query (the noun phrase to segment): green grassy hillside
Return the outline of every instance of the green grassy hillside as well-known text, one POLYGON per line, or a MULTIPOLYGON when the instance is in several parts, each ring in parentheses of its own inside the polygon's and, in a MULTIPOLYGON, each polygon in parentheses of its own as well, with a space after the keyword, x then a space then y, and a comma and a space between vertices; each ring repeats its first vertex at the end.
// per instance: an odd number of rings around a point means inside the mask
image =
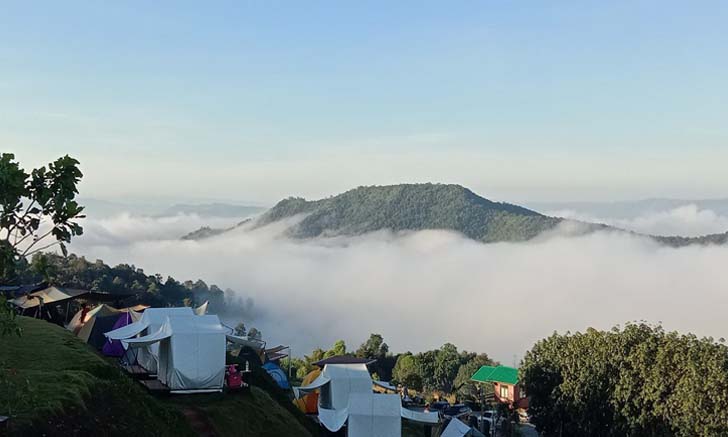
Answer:
POLYGON ((303 425, 307 419, 291 409, 287 397, 269 387, 271 383, 258 376, 258 385, 248 393, 152 397, 136 382, 127 377, 122 371, 64 329, 43 321, 20 317, 19 322, 24 331, 21 337, 0 337, 0 415, 11 416, 11 435, 39 435, 56 436, 79 435, 170 436, 181 437, 198 435, 200 425, 184 418, 192 413, 196 422, 203 422, 210 435, 254 437, 291 436, 310 437, 311 433, 303 425))
POLYGON ((11 435, 129 435, 185 436, 194 435, 178 409, 163 405, 147 394, 144 390, 67 331, 44 321, 21 317, 19 322, 24 331, 21 337, 3 337, 0 342, 0 414, 11 416, 11 435))

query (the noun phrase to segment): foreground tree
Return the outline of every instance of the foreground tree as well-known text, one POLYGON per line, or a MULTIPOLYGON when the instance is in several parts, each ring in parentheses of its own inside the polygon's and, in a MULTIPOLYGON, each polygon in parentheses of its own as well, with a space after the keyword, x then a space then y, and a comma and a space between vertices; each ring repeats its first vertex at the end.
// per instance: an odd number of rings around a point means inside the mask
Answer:
POLYGON ((66 252, 65 243, 70 243, 72 236, 81 235, 84 229, 75 221, 82 218, 83 207, 74 200, 82 174, 78 167, 79 162, 68 156, 64 156, 49 164, 26 173, 15 159, 14 154, 4 152, 0 157, 0 282, 7 283, 16 279, 15 267, 18 262, 34 254, 58 245, 65 256, 66 252))
POLYGON ((583 333, 554 335, 537 343, 527 354, 521 368, 521 378, 530 397, 529 413, 533 422, 544 435, 578 436, 583 435, 606 436, 705 436, 728 435, 728 347, 709 338, 700 339, 693 335, 682 335, 645 324, 629 324, 623 329, 616 328, 607 332, 590 329, 583 333))

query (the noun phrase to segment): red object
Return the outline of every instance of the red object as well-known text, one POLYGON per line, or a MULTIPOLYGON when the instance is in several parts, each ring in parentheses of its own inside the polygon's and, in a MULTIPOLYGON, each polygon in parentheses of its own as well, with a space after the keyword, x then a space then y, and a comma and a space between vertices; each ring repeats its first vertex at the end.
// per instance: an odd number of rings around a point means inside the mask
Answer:
POLYGON ((235 365, 229 365, 226 374, 227 387, 232 388, 239 388, 243 386, 242 376, 240 372, 236 369, 235 365))
POLYGON ((89 312, 89 308, 86 306, 85 305, 82 309, 82 313, 80 322, 83 323, 85 323, 87 314, 89 312))

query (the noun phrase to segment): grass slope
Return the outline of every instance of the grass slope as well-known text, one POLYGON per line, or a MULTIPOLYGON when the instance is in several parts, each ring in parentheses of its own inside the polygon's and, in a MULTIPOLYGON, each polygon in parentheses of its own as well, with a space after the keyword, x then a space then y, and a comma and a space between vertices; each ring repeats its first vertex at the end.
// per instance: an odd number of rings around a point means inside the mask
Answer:
POLYGON ((158 398, 150 396, 139 384, 129 378, 119 369, 66 330, 46 322, 20 316, 19 322, 24 331, 21 337, 0 337, 0 415, 11 416, 11 435, 36 435, 59 436, 75 435, 142 436, 169 436, 182 437, 196 435, 183 413, 192 410, 214 431, 214 435, 253 437, 291 436, 312 437, 308 429, 316 429, 290 402, 280 390, 274 390, 272 380, 263 379, 268 375, 256 375, 259 386, 252 388, 250 393, 173 396, 158 398))
POLYGON ((43 321, 22 317, 18 320, 23 329, 22 337, 3 337, 0 341, 0 414, 11 416, 11 435, 117 435, 181 436, 194 435, 179 411, 159 403, 114 366, 107 362, 69 332, 59 327, 43 321))
POLYGON ((177 406, 181 409, 193 408, 204 415, 215 434, 221 437, 233 436, 248 437, 278 437, 291 436, 310 437, 311 433, 265 391, 254 385, 249 393, 215 394, 203 395, 173 396, 166 398, 165 402, 177 406))

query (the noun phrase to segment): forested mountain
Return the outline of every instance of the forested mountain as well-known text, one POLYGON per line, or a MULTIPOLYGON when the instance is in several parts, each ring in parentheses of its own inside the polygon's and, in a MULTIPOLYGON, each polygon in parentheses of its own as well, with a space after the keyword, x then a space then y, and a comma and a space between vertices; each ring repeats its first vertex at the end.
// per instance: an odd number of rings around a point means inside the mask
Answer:
POLYGON ((304 213, 304 218, 290 229, 291 236, 301 238, 338 235, 357 235, 384 229, 395 231, 435 229, 445 229, 459 232, 470 238, 485 242, 510 241, 522 241, 530 239, 545 231, 554 228, 562 219, 549 217, 512 204, 492 202, 459 185, 429 184, 402 184, 404 185, 360 187, 330 198, 313 201, 297 198, 290 198, 283 200, 261 216, 255 225, 260 226, 304 213))
MULTIPOLYGON (((302 198, 292 197, 283 200, 254 220, 246 220, 238 225, 248 224, 254 229, 286 219, 300 217, 300 221, 293 223, 287 232, 292 238, 309 238, 345 235, 353 236, 381 230, 402 231, 435 230, 439 229, 454 231, 481 242, 526 241, 563 223, 576 224, 568 230, 572 233, 581 234, 601 230, 629 232, 602 224, 589 223, 548 216, 517 205, 490 201, 459 185, 426 183, 360 187, 332 197, 311 201, 302 198)), ((728 233, 694 237, 670 236, 649 236, 660 243, 675 247, 691 245, 728 244, 728 233)), ((201 228, 182 238, 195 240, 223 234, 228 229, 201 228)))

